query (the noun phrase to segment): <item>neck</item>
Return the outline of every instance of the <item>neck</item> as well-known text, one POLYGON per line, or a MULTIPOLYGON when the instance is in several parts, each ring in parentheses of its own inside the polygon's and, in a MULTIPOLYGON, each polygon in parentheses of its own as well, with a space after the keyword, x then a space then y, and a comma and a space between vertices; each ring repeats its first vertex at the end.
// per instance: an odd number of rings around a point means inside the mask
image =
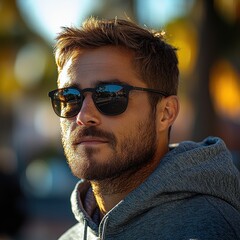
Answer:
POLYGON ((108 212, 122 200, 132 191, 145 181, 148 176, 153 172, 158 165, 160 161, 160 156, 158 158, 148 162, 147 164, 140 169, 134 170, 136 171, 127 172, 120 176, 116 178, 111 178, 99 181, 92 181, 90 182, 92 186, 93 192, 102 215, 104 215, 108 212))

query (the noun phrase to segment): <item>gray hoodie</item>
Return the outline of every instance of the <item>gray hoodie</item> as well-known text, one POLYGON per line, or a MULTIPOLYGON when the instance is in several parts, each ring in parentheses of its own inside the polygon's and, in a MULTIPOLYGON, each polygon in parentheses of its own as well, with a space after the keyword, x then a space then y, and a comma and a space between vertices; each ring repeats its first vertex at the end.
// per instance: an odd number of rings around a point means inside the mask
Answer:
POLYGON ((157 169, 144 182, 121 201, 110 211, 103 218, 99 224, 97 219, 98 213, 98 209, 92 193, 89 183, 85 181, 80 181, 73 192, 71 199, 72 207, 75 217, 78 223, 66 232, 59 240, 84 239, 134 240, 137 239, 182 240, 232 240, 240 239, 240 175, 238 170, 234 166, 232 162, 231 156, 223 141, 219 138, 209 137, 200 143, 190 142, 183 142, 169 151, 162 159, 157 169))

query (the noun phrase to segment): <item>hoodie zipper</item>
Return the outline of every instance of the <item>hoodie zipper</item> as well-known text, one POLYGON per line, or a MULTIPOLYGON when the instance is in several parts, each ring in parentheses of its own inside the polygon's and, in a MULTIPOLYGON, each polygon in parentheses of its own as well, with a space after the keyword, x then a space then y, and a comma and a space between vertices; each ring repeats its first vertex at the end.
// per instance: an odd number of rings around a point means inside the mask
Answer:
POLYGON ((84 219, 84 229, 83 240, 87 240, 87 221, 88 220, 84 219))
POLYGON ((107 224, 108 220, 108 216, 107 216, 103 223, 102 231, 101 238, 99 239, 104 240, 105 239, 106 231, 107 224))
MULTIPOLYGON (((103 240, 105 239, 106 229, 108 220, 108 216, 107 216, 103 223, 102 232, 100 239, 103 240)), ((87 230, 88 226, 87 221, 88 220, 84 219, 84 227, 83 240, 87 240, 87 230)))

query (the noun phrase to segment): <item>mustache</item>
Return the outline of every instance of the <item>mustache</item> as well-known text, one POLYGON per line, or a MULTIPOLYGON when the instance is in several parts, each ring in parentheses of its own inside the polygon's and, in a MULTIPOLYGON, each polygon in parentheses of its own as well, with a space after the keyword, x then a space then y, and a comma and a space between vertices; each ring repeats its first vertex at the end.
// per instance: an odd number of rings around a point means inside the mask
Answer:
POLYGON ((76 140, 81 138, 90 136, 93 137, 97 137, 102 138, 108 140, 110 144, 114 147, 116 146, 116 142, 117 142, 115 135, 111 132, 109 132, 96 128, 98 127, 92 126, 90 127, 85 127, 81 128, 78 132, 74 134, 73 138, 76 140))

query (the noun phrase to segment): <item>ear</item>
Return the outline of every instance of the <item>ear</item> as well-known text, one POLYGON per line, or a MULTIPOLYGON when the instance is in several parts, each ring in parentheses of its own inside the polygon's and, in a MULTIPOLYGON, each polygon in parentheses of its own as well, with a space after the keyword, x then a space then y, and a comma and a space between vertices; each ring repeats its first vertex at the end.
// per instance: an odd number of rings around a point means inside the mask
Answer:
POLYGON ((161 131, 168 130, 170 126, 172 126, 174 122, 178 115, 179 111, 179 101, 177 96, 173 95, 172 96, 166 97, 162 99, 162 100, 158 102, 156 110, 156 119, 157 127, 158 131, 161 131))

